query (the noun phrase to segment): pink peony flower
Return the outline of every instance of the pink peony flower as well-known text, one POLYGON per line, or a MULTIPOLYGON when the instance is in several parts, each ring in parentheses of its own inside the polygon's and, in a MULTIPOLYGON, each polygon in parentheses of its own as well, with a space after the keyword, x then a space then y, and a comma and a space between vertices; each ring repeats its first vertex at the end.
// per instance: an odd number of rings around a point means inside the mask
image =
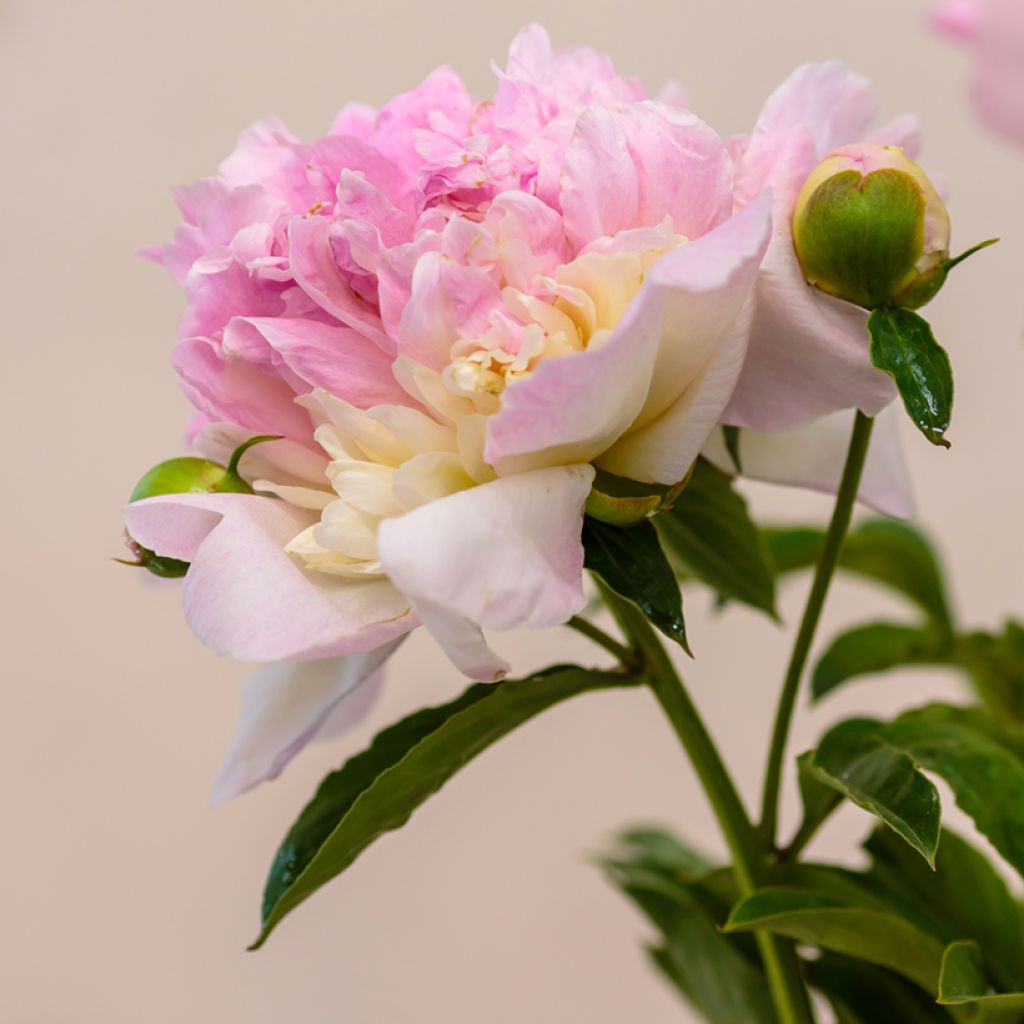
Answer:
MULTIPOLYGON (((867 363, 863 320, 793 279, 782 250, 789 222, 776 223, 768 281, 757 279, 771 233, 772 185, 782 214, 822 150, 861 132, 863 84, 835 65, 803 71, 773 99, 752 139, 741 146, 738 176, 726 144, 692 112, 654 99, 590 49, 552 50, 544 30, 532 25, 516 38, 492 100, 475 102, 452 71, 442 69, 377 111, 346 106, 326 137, 304 144, 273 120, 247 130, 217 176, 175 194, 184 220, 171 243, 150 253, 185 287, 186 305, 172 362, 195 409, 195 447, 216 458, 253 433, 284 436, 247 452, 243 468, 261 495, 165 495, 134 504, 125 512, 129 531, 141 545, 192 564, 182 586, 186 615, 196 635, 223 655, 260 661, 343 659, 331 666, 265 670, 255 682, 217 792, 225 797, 272 775, 333 716, 344 695, 374 673, 402 636, 422 622, 472 679, 499 679, 508 668, 487 646, 482 631, 561 624, 583 607, 581 513, 597 467, 635 480, 670 485, 682 479, 724 415, 743 367, 755 292, 761 385, 749 384, 732 404, 733 421, 762 428, 802 426, 818 415, 859 405, 875 412, 892 396, 867 363), (799 375, 776 349, 793 344, 812 364, 799 375)), ((792 435, 793 450, 814 456, 779 461, 754 433, 749 441, 756 473, 828 487, 821 451, 837 434, 831 426, 818 436, 792 435)), ((867 479, 892 492, 891 457, 867 479)))
POLYGON ((1024 143, 1024 5, 1018 0, 946 0, 940 3, 933 16, 935 27, 974 50, 976 55, 973 83, 974 101, 981 116, 991 128, 1016 142, 1024 143))

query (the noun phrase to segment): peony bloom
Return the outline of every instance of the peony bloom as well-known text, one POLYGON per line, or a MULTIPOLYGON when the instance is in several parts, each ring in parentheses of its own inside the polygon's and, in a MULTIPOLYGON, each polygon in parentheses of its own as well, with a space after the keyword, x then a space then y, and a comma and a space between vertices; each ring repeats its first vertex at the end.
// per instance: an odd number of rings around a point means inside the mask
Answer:
MULTIPOLYGON (((497 680, 508 668, 485 642, 484 631, 558 625, 583 608, 582 512, 597 469, 652 484, 682 481, 702 448, 714 459, 722 421, 744 365, 752 314, 761 318, 757 341, 770 356, 773 328, 798 345, 825 347, 809 380, 773 371, 737 405, 743 425, 802 427, 781 442, 743 431, 752 474, 826 488, 843 424, 815 417, 862 403, 858 383, 834 382, 832 323, 850 315, 830 308, 806 325, 805 310, 829 300, 800 281, 799 300, 758 279, 770 240, 777 274, 788 217, 772 238, 772 186, 794 199, 799 169, 860 125, 802 142, 815 81, 787 85, 750 141, 731 149, 709 126, 674 102, 648 99, 636 81, 618 75, 607 59, 582 48, 553 51, 544 30, 532 25, 516 38, 492 99, 473 100, 453 71, 442 69, 377 110, 349 105, 323 138, 304 144, 274 120, 247 130, 217 176, 175 193, 183 219, 171 243, 148 253, 179 280, 187 297, 172 364, 197 414, 190 430, 196 450, 222 462, 238 443, 256 434, 283 438, 248 450, 240 467, 258 494, 163 494, 128 506, 125 523, 139 545, 191 564, 182 586, 187 619, 197 635, 220 654, 288 665, 263 668, 247 692, 240 727, 216 791, 223 798, 276 774, 303 744, 351 714, 353 693, 417 624, 426 626, 461 670, 474 679, 497 680), (816 401, 800 392, 823 388, 829 395, 816 401), (796 404, 797 416, 769 415, 796 404)), ((865 478, 901 512, 901 467, 886 446, 865 478)), ((817 117, 849 125, 843 93, 817 117)), ((859 83, 831 64, 817 75, 859 83)), ((847 329, 866 350, 862 319, 847 329)), ((871 378, 882 407, 890 392, 871 378)))
POLYGON ((126 525, 141 545, 192 564, 183 585, 186 614, 195 633, 218 652, 242 659, 305 661, 349 656, 332 678, 297 687, 292 676, 264 669, 221 781, 222 796, 273 774, 329 717, 344 693, 373 672, 402 636, 422 622, 472 679, 499 679, 508 667, 487 646, 482 631, 561 624, 583 607, 581 515, 597 467, 635 480, 670 485, 682 480, 724 411, 744 361, 751 296, 770 233, 770 197, 761 195, 733 216, 733 164, 725 143, 694 114, 653 99, 589 49, 553 51, 543 30, 531 26, 516 39, 492 100, 474 101, 453 72, 442 69, 377 111, 347 106, 324 138, 303 144, 277 122, 265 121, 246 132, 218 176, 176 194, 184 220, 171 243, 150 253, 183 284, 187 304, 172 362, 197 414, 192 430, 198 450, 215 457, 256 432, 285 438, 249 451, 242 468, 259 493, 161 495, 129 506, 126 525), (288 724, 266 743, 267 718, 288 724))
POLYGON ((1016 142, 1024 143, 1024 5, 1018 0, 946 0, 940 3, 933 16, 935 27, 976 52, 973 81, 974 102, 981 116, 991 128, 1016 142))

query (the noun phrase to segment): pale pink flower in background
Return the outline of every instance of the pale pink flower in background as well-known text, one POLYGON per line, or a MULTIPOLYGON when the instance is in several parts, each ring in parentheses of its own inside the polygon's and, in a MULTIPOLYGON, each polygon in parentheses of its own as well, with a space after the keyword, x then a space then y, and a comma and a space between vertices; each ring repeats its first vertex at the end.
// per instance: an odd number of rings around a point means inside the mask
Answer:
MULTIPOLYGON (((139 544, 192 564, 182 586, 187 619, 198 636, 222 655, 290 665, 261 670, 248 692, 239 729, 216 791, 223 798, 276 774, 304 743, 345 716, 346 697, 375 673, 406 633, 423 623, 464 673, 476 679, 499 679, 509 667, 487 646, 483 631, 558 625, 583 608, 582 512, 597 468, 642 482, 671 485, 682 479, 703 448, 714 458, 722 421, 793 432, 775 437, 743 432, 752 475, 828 488, 846 412, 857 406, 876 413, 892 396, 885 377, 869 367, 862 312, 835 308, 792 274, 785 252, 790 202, 818 158, 835 144, 861 138, 870 111, 864 83, 836 64, 802 70, 774 96, 751 139, 730 148, 671 91, 658 101, 588 48, 553 51, 544 30, 532 25, 516 37, 493 99, 474 101, 453 71, 442 69, 380 109, 346 106, 326 137, 304 144, 273 119, 252 127, 214 177, 175 194, 184 220, 171 243, 150 253, 184 286, 186 305, 172 362, 196 413, 190 432, 197 450, 223 461, 237 443, 257 433, 284 437, 248 451, 242 469, 259 495, 166 495, 128 506, 125 523, 139 544), (743 371, 753 316, 761 379, 743 371), (809 362, 806 373, 794 374, 786 343, 809 362), (729 405, 742 370, 748 383, 729 405)), ((871 457, 864 494, 889 511, 906 505, 899 451, 885 444, 871 457)))
POLYGON ((976 108, 986 123, 997 132, 1018 143, 1024 143, 1024 2, 1020 0, 947 0, 934 11, 933 20, 936 27, 974 52, 974 63, 972 90, 976 108))

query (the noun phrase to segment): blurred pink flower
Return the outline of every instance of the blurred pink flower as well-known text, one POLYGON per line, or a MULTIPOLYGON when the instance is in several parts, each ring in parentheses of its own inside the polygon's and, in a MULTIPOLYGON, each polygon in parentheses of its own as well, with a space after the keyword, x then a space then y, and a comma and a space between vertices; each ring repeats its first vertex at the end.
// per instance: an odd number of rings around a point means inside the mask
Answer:
POLYGON ((1015 142, 1024 143, 1024 4, 1019 0, 946 0, 934 11, 933 20, 936 27, 974 52, 973 94, 977 110, 989 126, 1015 142))

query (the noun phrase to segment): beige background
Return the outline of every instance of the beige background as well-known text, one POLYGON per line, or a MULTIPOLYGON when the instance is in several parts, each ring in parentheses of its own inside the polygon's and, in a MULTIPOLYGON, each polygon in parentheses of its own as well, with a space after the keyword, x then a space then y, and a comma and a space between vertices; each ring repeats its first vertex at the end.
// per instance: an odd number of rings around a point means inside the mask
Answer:
MULTIPOLYGON (((165 187, 211 173, 246 123, 272 111, 305 137, 324 131, 343 100, 380 101, 447 61, 478 91, 490 90, 489 58, 502 59, 513 30, 532 17, 545 20, 557 42, 587 41, 654 87, 674 75, 690 88, 697 109, 724 133, 750 126, 765 94, 802 60, 840 55, 875 78, 889 114, 916 109, 927 126, 928 164, 949 176, 960 244, 1003 233, 1004 244, 965 266, 932 313, 955 360, 959 393, 951 453, 907 437, 925 522, 939 534, 968 622, 992 625, 1005 612, 1023 613, 1020 465, 1024 306, 1024 156, 987 136, 971 121, 964 93, 968 62, 923 30, 924 2, 562 0, 501 5, 442 0, 290 0, 0 0, 0 64, 3 332, 3 683, 0 689, 0 1019, 18 1024, 268 1024, 272 1021, 465 1023, 666 1022, 688 1019, 641 957, 646 927, 584 860, 623 822, 652 819, 674 823, 711 852, 721 846, 689 771, 643 693, 589 697, 549 713, 472 765, 401 832, 380 842, 350 872, 288 921, 261 954, 242 952, 256 930, 259 890, 276 842, 323 772, 405 710, 455 694, 463 685, 424 636, 406 645, 372 721, 340 747, 311 750, 277 782, 221 810, 208 807, 207 792, 230 733, 245 666, 220 661, 193 641, 180 616, 175 585, 159 585, 108 561, 119 552, 119 507, 149 464, 177 453, 185 409, 166 363, 181 298, 167 276, 133 256, 138 246, 168 237, 176 218, 165 187)), ((741 610, 713 619, 695 597, 688 614, 699 657, 687 674, 749 797, 754 796, 785 640, 769 623, 741 610)), ((842 712, 955 693, 954 681, 916 672, 856 687, 799 722, 798 748, 842 712)), ((555 633, 503 641, 522 670, 585 651, 582 642, 555 633)), ((832 625, 899 610, 874 592, 843 583, 828 614, 832 625)), ((793 519, 825 511, 813 496, 757 490, 758 507, 793 519)), ((866 820, 848 809, 818 847, 849 851, 866 820)), ((787 589, 783 609, 792 621, 804 588, 787 589)))

